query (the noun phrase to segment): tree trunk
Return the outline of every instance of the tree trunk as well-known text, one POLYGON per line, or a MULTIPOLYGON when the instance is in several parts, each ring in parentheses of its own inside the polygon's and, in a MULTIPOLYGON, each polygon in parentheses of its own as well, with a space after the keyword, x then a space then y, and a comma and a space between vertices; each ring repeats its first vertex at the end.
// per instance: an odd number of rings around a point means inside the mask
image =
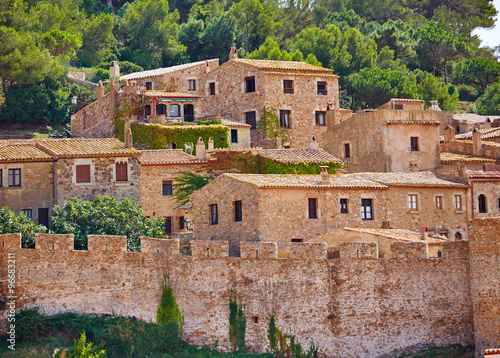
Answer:
POLYGON ((448 85, 448 81, 447 68, 447 61, 445 58, 444 63, 444 68, 445 80, 445 84, 448 85))

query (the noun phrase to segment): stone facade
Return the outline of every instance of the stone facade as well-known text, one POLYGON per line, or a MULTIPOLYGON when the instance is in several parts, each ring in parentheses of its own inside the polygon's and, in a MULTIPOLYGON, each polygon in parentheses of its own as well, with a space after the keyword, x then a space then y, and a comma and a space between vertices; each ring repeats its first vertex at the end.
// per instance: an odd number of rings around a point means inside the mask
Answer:
POLYGON ((500 171, 467 171, 467 177, 469 182, 470 188, 468 195, 469 202, 471 203, 471 218, 500 217, 500 171))
POLYGON ((295 240, 309 240, 315 237, 347 227, 370 228, 380 228, 388 221, 392 227, 418 231, 424 226, 430 231, 445 234, 450 238, 466 239, 467 233, 468 208, 466 202, 467 186, 449 182, 449 185, 396 184, 380 185, 381 178, 374 178, 379 182, 359 182, 364 178, 353 175, 342 175, 333 177, 351 185, 337 183, 333 179, 331 185, 319 185, 320 176, 262 175, 225 174, 192 195, 194 235, 196 239, 229 240, 232 244, 232 253, 237 252, 238 241, 264 241, 281 243, 281 247, 295 240), (299 185, 292 182, 282 186, 275 183, 276 177, 283 177, 284 182, 296 177, 302 177, 312 182, 316 178, 318 185, 299 185), (363 219, 361 202, 365 199, 371 199, 371 220, 363 219), (235 221, 235 201, 242 201, 242 221, 235 221), (316 219, 309 218, 309 199, 314 199, 317 207, 316 219), (416 210, 409 210, 408 205, 409 195, 416 195, 416 210), (217 224, 212 224, 211 205, 217 205, 217 224), (460 210, 456 210, 454 204, 455 196, 459 196, 462 206, 460 210), (341 198, 347 201, 347 213, 341 213, 341 198), (439 195, 443 208, 436 208, 436 199, 439 195), (264 184, 260 187, 255 183, 261 180, 264 184))
POLYGON ((387 110, 357 112, 348 119, 336 125, 331 126, 323 135, 323 146, 325 150, 344 161, 344 169, 350 172, 360 172, 364 171, 379 172, 396 172, 426 170, 432 170, 440 167, 439 130, 438 112, 434 111, 412 110, 387 110), (412 138, 416 138, 417 148, 412 147, 412 138))
POLYGON ((339 106, 338 77, 332 74, 330 70, 317 67, 315 71, 296 68, 298 63, 290 62, 274 61, 248 60, 235 59, 227 62, 200 78, 199 95, 203 97, 201 101, 204 115, 213 115, 218 114, 228 117, 237 122, 246 123, 246 112, 255 112, 255 120, 259 121, 262 115, 264 106, 268 109, 273 108, 278 111, 283 110, 289 111, 291 144, 290 148, 307 148, 310 139, 313 134, 320 141, 321 135, 326 129, 326 125, 316 125, 315 111, 325 112, 329 103, 333 103, 334 108, 338 111, 339 106), (284 80, 293 82, 293 93, 284 93, 284 80), (318 94, 317 82, 326 82, 326 95, 318 94), (254 91, 248 91, 245 78, 254 77, 254 91), (214 83, 215 95, 210 95, 210 83, 214 83))
MULTIPOLYGON (((430 259, 420 253, 423 245, 401 243, 393 246, 395 258, 390 260, 374 258, 370 251, 376 249, 371 243, 365 250, 357 243, 345 243, 338 259, 327 259, 326 244, 291 243, 291 258, 277 258, 277 245, 270 243, 249 243, 241 247, 241 257, 228 257, 228 242, 192 242, 192 255, 179 255, 179 245, 177 241, 142 238, 142 252, 126 252, 126 237, 89 236, 89 250, 72 251, 72 235, 36 235, 36 249, 20 249, 20 234, 0 235, 0 278, 6 282, 8 253, 16 259, 16 309, 37 306, 42 313, 51 314, 68 311, 86 313, 132 315, 146 321, 154 321, 161 294, 161 282, 165 270, 169 271, 177 302, 185 314, 184 337, 193 343, 213 345, 217 341, 222 350, 229 347, 228 333, 229 297, 231 289, 236 289, 244 304, 247 323, 246 342, 255 353, 268 349, 266 316, 274 309, 277 315, 277 325, 287 333, 289 329, 305 347, 313 339, 324 356, 359 357, 393 357, 405 351, 454 344, 473 345, 475 335, 479 346, 492 346, 498 339, 495 316, 499 306, 498 296, 493 288, 498 286, 498 250, 482 251, 482 246, 498 243, 499 223, 497 219, 476 234, 474 243, 479 246, 471 251, 471 268, 469 272, 469 256, 466 242, 445 243, 442 258, 430 259), (354 256, 357 250, 366 251, 366 255, 354 256), (468 274, 472 273, 472 287, 468 274)), ((7 284, 1 284, 0 291, 1 300, 6 300, 7 284)), ((4 333, 8 309, 0 312, 4 333)))

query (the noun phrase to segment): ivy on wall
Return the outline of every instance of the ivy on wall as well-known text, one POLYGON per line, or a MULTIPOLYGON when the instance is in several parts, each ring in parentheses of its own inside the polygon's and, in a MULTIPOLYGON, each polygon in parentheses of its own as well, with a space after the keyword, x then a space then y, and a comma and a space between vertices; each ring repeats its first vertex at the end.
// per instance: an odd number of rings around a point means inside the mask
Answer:
MULTIPOLYGON (((229 148, 230 144, 229 139, 229 135, 230 131, 228 127, 221 125, 207 125, 185 126, 167 126, 159 124, 146 124, 132 121, 131 126, 133 141, 140 147, 146 149, 168 149, 171 143, 175 143, 178 149, 184 149, 184 143, 193 143, 194 147, 193 154, 195 154, 195 147, 199 137, 202 137, 206 145, 211 136, 214 141, 214 148, 229 148)), ((115 134, 122 142, 124 139, 124 119, 115 118, 115 134)))

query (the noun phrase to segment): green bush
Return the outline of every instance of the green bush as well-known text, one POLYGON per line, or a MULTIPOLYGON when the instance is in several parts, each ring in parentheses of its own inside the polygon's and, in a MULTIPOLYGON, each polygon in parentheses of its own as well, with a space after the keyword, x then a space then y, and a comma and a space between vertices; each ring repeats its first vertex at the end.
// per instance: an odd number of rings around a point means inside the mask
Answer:
POLYGON ((26 216, 24 213, 18 215, 11 210, 7 207, 0 208, 0 234, 15 233, 21 233, 22 243, 22 247, 26 248, 27 247, 34 243, 35 233, 43 233, 47 232, 47 228, 42 225, 36 225, 34 221, 26 216))

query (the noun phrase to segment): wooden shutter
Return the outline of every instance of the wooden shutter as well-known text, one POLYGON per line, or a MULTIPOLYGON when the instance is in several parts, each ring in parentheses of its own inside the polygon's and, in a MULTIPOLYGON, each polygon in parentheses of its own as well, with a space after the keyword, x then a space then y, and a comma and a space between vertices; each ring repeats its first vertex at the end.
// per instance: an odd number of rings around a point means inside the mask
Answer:
POLYGON ((116 165, 116 181, 128 181, 127 164, 127 162, 117 162, 116 165))
POLYGON ((76 165, 76 182, 79 183, 89 183, 91 182, 90 177, 90 165, 76 165))

